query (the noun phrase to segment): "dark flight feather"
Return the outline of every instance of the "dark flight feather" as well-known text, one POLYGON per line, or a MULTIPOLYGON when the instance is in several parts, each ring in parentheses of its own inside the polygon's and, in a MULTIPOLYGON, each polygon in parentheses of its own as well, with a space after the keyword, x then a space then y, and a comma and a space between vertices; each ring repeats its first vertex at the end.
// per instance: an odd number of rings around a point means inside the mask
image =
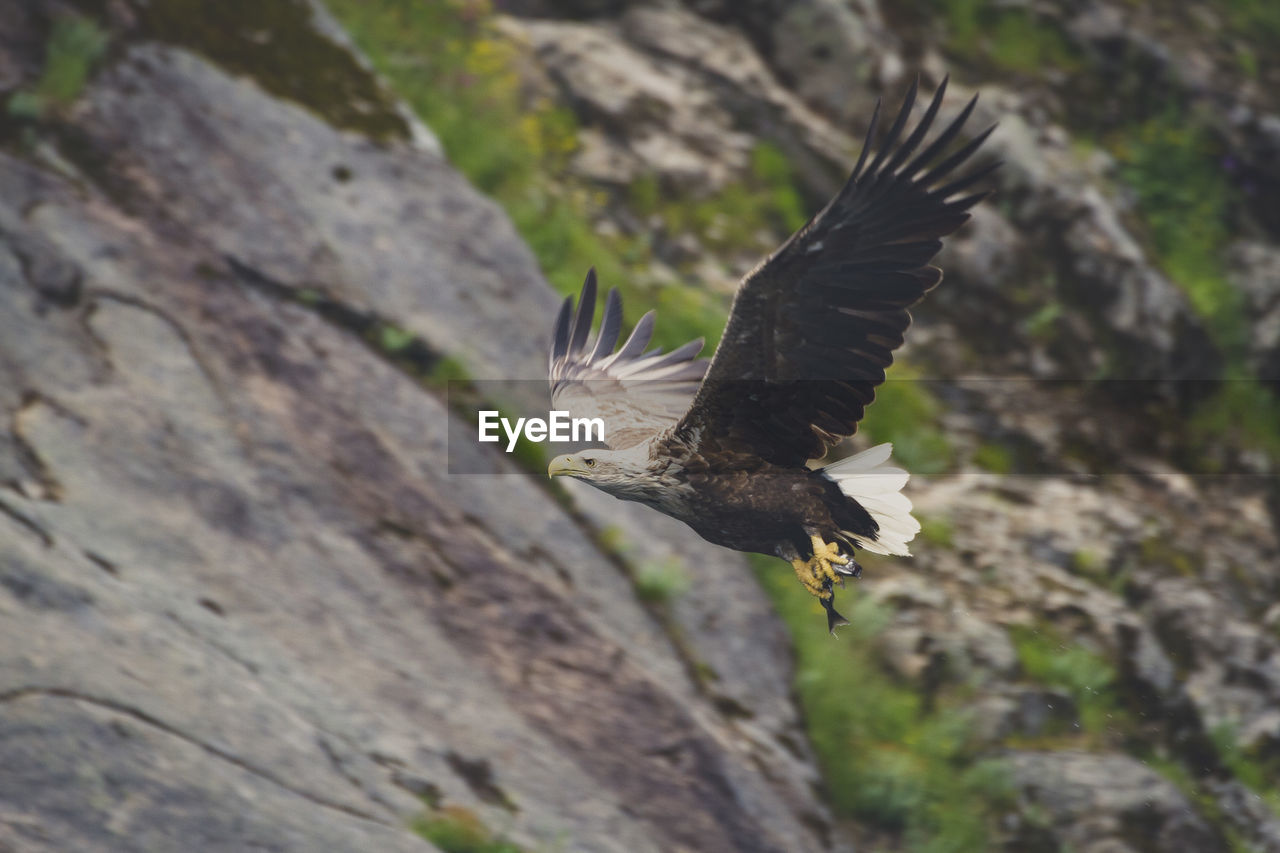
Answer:
POLYGON ((936 117, 947 86, 944 79, 916 127, 903 139, 918 88, 913 85, 892 125, 866 165, 875 142, 879 103, 857 164, 836 198, 742 281, 724 335, 690 409, 673 433, 700 453, 752 453, 775 465, 797 466, 826 454, 829 445, 854 433, 910 323, 909 308, 941 280, 941 271, 928 264, 941 248, 941 240, 969 219, 968 211, 986 192, 954 198, 990 172, 994 164, 957 178, 952 173, 972 155, 991 132, 989 128, 935 165, 972 113, 976 97, 917 155, 936 117))

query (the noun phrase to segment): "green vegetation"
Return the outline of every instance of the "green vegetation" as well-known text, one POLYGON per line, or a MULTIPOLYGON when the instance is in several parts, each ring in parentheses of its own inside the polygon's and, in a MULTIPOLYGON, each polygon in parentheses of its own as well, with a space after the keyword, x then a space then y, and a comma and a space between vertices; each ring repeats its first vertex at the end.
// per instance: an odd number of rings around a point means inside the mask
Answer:
POLYGON ((1151 536, 1142 540, 1139 545, 1140 554, 1144 565, 1154 565, 1168 567, 1183 577, 1194 577, 1197 573, 1197 558, 1169 542, 1164 536, 1151 536))
POLYGON ((691 580, 685 563, 677 557, 662 559, 641 560, 634 544, 628 540, 623 530, 615 526, 608 526, 598 531, 596 541, 601 550, 613 555, 632 568, 632 580, 638 599, 650 604, 664 604, 682 595, 690 588, 691 580))
POLYGON ((1172 108, 1119 136, 1112 149, 1122 164, 1121 176, 1137 193, 1139 210, 1144 219, 1155 254, 1165 272, 1185 290, 1195 310, 1209 323, 1220 344, 1234 352, 1243 344, 1246 327, 1240 293, 1227 283, 1221 257, 1229 235, 1230 190, 1219 164, 1220 150, 1203 123, 1172 108))
MULTIPOLYGON (((1227 356, 1228 366, 1224 387, 1200 405, 1187 427, 1193 466, 1212 471, 1230 462, 1223 453, 1253 449, 1280 460, 1280 400, 1251 377, 1242 364, 1248 325, 1240 292, 1228 282, 1222 258, 1239 204, 1224 164, 1221 144, 1208 118, 1173 105, 1139 123, 1112 129, 1107 146, 1120 163, 1121 179, 1134 190, 1152 254, 1163 271, 1186 292, 1189 300, 1227 356)), ((988 73, 1071 71, 1081 68, 1083 59, 1060 32, 1029 9, 987 0, 916 0, 917 11, 941 20, 948 55, 988 73)), ((1252 77, 1274 52, 1267 48, 1280 38, 1280 4, 1263 0, 1228 0, 1216 5, 1241 68, 1252 77)), ((1062 307, 1050 302, 1024 322, 1029 336, 1049 340, 1062 307)))
POLYGON ((645 217, 657 216, 661 221, 663 230, 672 234, 690 233, 700 235, 708 249, 726 251, 748 247, 767 252, 776 247, 782 236, 799 229, 808 219, 805 203, 796 187, 788 160, 779 149, 767 143, 758 143, 752 151, 750 175, 743 181, 732 185, 716 195, 704 198, 686 198, 677 193, 663 192, 656 179, 650 176, 636 181, 631 187, 629 200, 634 211, 645 217))
MULTIPOLYGON (((1242 448, 1261 451, 1274 460, 1280 460, 1280 398, 1254 378, 1245 377, 1225 380, 1216 393, 1197 407, 1188 424, 1191 439, 1197 446, 1207 449, 1215 447, 1242 448)), ((1218 458, 1204 455, 1194 461, 1197 467, 1214 474, 1221 463, 1218 458)))
POLYGON ((954 526, 950 518, 939 516, 927 516, 917 513, 917 517, 921 525, 920 537, 929 543, 944 548, 951 548, 954 544, 954 526))
POLYGON ((451 391, 450 383, 462 384, 471 382, 470 375, 460 361, 451 357, 441 357, 434 364, 423 379, 429 387, 451 391))
POLYGON ((918 374, 910 365, 900 363, 893 369, 892 378, 877 390, 876 399, 868 409, 862 428, 874 442, 893 442, 895 459, 915 474, 933 475, 945 472, 954 466, 956 454, 941 425, 942 406, 930 390, 926 381, 919 379, 918 374))
MULTIPOLYGON (((522 434, 517 440, 516 444, 511 454, 513 460, 542 481, 547 479, 547 470, 550 459, 547 450, 547 445, 530 441, 522 434)), ((511 412, 499 406, 500 417, 514 418, 511 412)))
POLYGON ((1195 811, 1220 831, 1226 840, 1230 853, 1256 853, 1256 848, 1246 843, 1232 827, 1217 799, 1190 773, 1184 764, 1163 754, 1146 754, 1141 757, 1144 764, 1174 784, 1193 806, 1195 811))
POLYGON ((1238 201, 1224 170, 1222 149, 1203 119, 1171 107, 1134 130, 1115 135, 1112 150, 1122 165, 1121 176, 1134 189, 1153 252, 1164 272, 1185 291, 1194 310, 1202 317, 1227 358, 1225 380, 1215 394, 1199 406, 1188 423, 1189 436, 1201 456, 1191 464, 1213 471, 1225 461, 1209 452, 1215 448, 1259 450, 1273 459, 1280 459, 1280 399, 1249 374, 1243 363, 1249 324, 1241 292, 1229 282, 1222 258, 1231 233, 1231 223, 1238 201))
POLYGON ((1071 557, 1071 567, 1074 572, 1089 577, 1095 577, 1102 571, 1103 567, 1099 558, 1095 552, 1085 549, 1074 551, 1071 557))
MULTIPOLYGON (((723 325, 727 299, 703 290, 652 279, 652 235, 601 233, 592 224, 603 205, 623 202, 660 234, 690 234, 717 251, 766 250, 804 221, 807 212, 783 153, 766 144, 754 149, 749 175, 713 196, 691 197, 654 179, 637 180, 621 199, 563 179, 578 142, 576 121, 568 110, 546 101, 530 101, 515 70, 520 50, 500 37, 483 0, 419 3, 408 0, 331 0, 331 7, 377 67, 439 137, 450 159, 475 185, 502 204, 558 291, 575 294, 588 267, 596 266, 605 287, 618 286, 631 305, 659 308, 658 342, 669 347, 701 335, 714 344, 723 325)), ((874 638, 887 622, 886 612, 852 588, 841 593, 841 607, 853 622, 836 641, 827 634, 822 610, 775 558, 755 557, 756 573, 791 630, 797 658, 797 690, 832 805, 839 812, 901 836, 907 847, 921 852, 990 849, 995 822, 1011 800, 1010 783, 1000 763, 983 757, 972 739, 961 686, 945 686, 931 696, 888 675, 876 660, 874 638)), ((1152 118, 1113 147, 1164 270, 1182 285, 1227 352, 1238 355, 1245 326, 1240 298, 1226 284, 1221 259, 1234 200, 1217 161, 1219 152, 1204 125, 1172 111, 1152 118)), ((992 0, 924 1, 936 4, 947 32, 948 52, 990 70, 1035 74, 1079 67, 1080 59, 1062 36, 1024 8, 1002 8, 992 0)), ((1117 671, 1102 655, 1028 628, 1012 636, 1025 678, 1071 695, 1085 740, 1113 740, 1132 724, 1117 700, 1117 671)), ((874 441, 893 441, 900 461, 917 473, 939 473, 954 467, 956 455, 941 427, 942 406, 908 367, 900 366, 871 407, 865 427, 874 441)), ((1238 432, 1241 443, 1275 439, 1280 409, 1255 382, 1227 382, 1220 402, 1205 405, 1192 424, 1207 437, 1238 432)), ((415 828, 447 853, 509 853, 517 848, 491 835, 471 814, 445 811, 422 819, 415 828)), ((638 597, 659 605, 681 594, 690 582, 682 564, 665 561, 641 564, 633 575, 638 597)), ((1265 768, 1239 750, 1233 737, 1218 734, 1223 761, 1248 784, 1261 784, 1265 768)), ((1234 22, 1265 27, 1273 5, 1259 0, 1230 0, 1234 22)), ((1012 471, 1014 456, 1000 445, 980 446, 974 462, 993 471, 1012 471)), ((1049 335, 1063 309, 1052 302, 1026 320, 1029 335, 1049 335)), ((1143 544, 1143 558, 1170 560, 1177 571, 1193 571, 1190 559, 1155 541, 1143 544)), ((925 519, 922 538, 949 547, 954 532, 946 519, 925 519)), ((394 354, 411 345, 401 330, 382 329, 378 346, 394 354)), ((1102 571, 1091 554, 1074 555, 1073 568, 1089 577, 1102 571)), ((626 544, 611 529, 600 533, 603 546, 625 557, 626 544)))
POLYGON ((1074 573, 1100 587, 1108 590, 1114 595, 1123 596, 1126 587, 1130 581, 1134 566, 1132 561, 1127 561, 1114 569, 1102 556, 1091 550, 1084 549, 1075 551, 1071 556, 1070 567, 1074 573))
POLYGON ((615 525, 608 525, 598 529, 596 535, 596 543, 602 551, 624 559, 630 547, 623 529, 615 525))
POLYGON ((1004 446, 986 441, 978 447, 973 454, 972 461, 975 466, 997 474, 1007 475, 1013 471, 1015 462, 1013 454, 1004 446))
POLYGON ((1239 742, 1237 726, 1227 723, 1213 727, 1209 732, 1222 762, 1239 781, 1259 795, 1273 812, 1280 816, 1280 784, 1275 780, 1280 779, 1280 761, 1273 756, 1269 758, 1261 758, 1245 750, 1239 742))
POLYGON ((1054 299, 1046 302, 1023 321, 1022 325, 1026 333, 1033 338, 1042 342, 1052 339, 1055 325, 1062 314, 1063 308, 1062 304, 1054 299))
POLYGON ((918 688, 893 680, 875 660, 874 639, 889 619, 886 611, 856 590, 856 585, 840 593, 840 608, 852 623, 835 640, 828 634, 821 605, 797 584, 787 566, 774 558, 752 557, 756 574, 791 630, 797 659, 797 692, 804 711, 809 736, 823 769, 830 801, 837 811, 903 837, 909 849, 917 851, 961 851, 991 849, 992 828, 999 813, 1011 802, 1010 781, 999 762, 980 756, 970 736, 970 718, 958 705, 963 696, 944 692, 928 703, 918 688))
POLYGON ((1250 78, 1256 78, 1259 74, 1259 67, 1257 55, 1255 52, 1245 45, 1235 45, 1237 63, 1246 76, 1250 78))
POLYGON ((948 53, 954 57, 972 62, 991 71, 1038 74, 1047 69, 1071 71, 1081 67, 1081 57, 1061 33, 1026 7, 1014 7, 991 0, 928 0, 932 16, 941 19, 948 53))
POLYGON ((412 822, 411 827, 416 833, 433 844, 444 853, 525 853, 521 847, 494 835, 472 811, 458 807, 446 807, 437 811, 430 811, 412 822))
POLYGON ((1113 733, 1124 718, 1115 693, 1116 673, 1114 666, 1103 656, 1084 647, 1063 642, 1047 629, 1014 629, 1010 634, 1024 675, 1028 680, 1069 693, 1076 705, 1081 732, 1093 736, 1106 736, 1113 733))
MULTIPOLYGON (((1239 743, 1236 726, 1230 723, 1222 723, 1211 728, 1208 733, 1221 762, 1237 780, 1258 795, 1271 811, 1280 816, 1280 786, 1274 781, 1280 777, 1280 762, 1273 758, 1262 758, 1248 753, 1239 743)), ((1223 812, 1222 805, 1185 764, 1162 752, 1150 752, 1142 756, 1145 764, 1175 784, 1201 814, 1220 830, 1228 840, 1230 850, 1248 853, 1254 849, 1240 838, 1223 812)))
POLYGON ((670 558, 665 560, 644 562, 636 569, 634 583, 637 594, 641 600, 650 603, 664 603, 680 596, 689 589, 691 582, 687 571, 683 562, 677 558, 670 558))
POLYGON ((396 353, 404 350, 412 343, 415 337, 413 332, 387 323, 380 329, 378 344, 379 348, 389 353, 396 353))
MULTIPOLYGON (((1220 4, 1230 34, 1253 43, 1260 49, 1256 52, 1244 48, 1250 58, 1241 63, 1252 62, 1254 71, 1249 76, 1256 76, 1258 58, 1274 60, 1274 45, 1280 42, 1280 6, 1271 0, 1223 0, 1220 4)), ((1249 68, 1246 63, 1245 69, 1247 73, 1249 68)))
POLYGON ((24 118, 41 118, 52 108, 67 106, 77 98, 83 90, 93 66, 105 50, 108 43, 107 34, 93 21, 80 15, 66 14, 55 18, 51 29, 41 76, 33 88, 15 93, 8 102, 9 114, 24 118))

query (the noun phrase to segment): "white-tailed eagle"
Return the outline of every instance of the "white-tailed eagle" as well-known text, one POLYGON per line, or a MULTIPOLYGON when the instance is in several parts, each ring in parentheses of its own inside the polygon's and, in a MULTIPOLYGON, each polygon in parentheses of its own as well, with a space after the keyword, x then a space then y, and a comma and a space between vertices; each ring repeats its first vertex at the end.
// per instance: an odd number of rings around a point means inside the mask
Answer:
POLYGON ((597 293, 594 269, 588 275, 575 312, 569 296, 557 319, 550 368, 553 405, 578 417, 602 417, 609 448, 559 456, 550 463, 549 474, 575 477, 620 498, 639 501, 686 523, 707 540, 737 550, 775 555, 790 561, 800 582, 825 605, 829 628, 845 622, 832 606, 833 584, 861 574, 855 551, 909 556, 908 544, 920 528, 902 491, 909 474, 888 464, 891 447, 885 443, 821 469, 805 465, 824 456, 831 445, 854 433, 912 319, 907 309, 941 281, 941 271, 929 263, 986 193, 971 190, 997 163, 955 178, 955 172, 979 147, 993 127, 950 152, 975 104, 976 96, 936 138, 922 147, 945 93, 945 79, 912 132, 903 136, 917 91, 913 84, 898 115, 871 158, 879 103, 854 171, 834 199, 740 282, 721 343, 710 362, 697 358, 703 343, 697 340, 670 352, 646 351, 654 325, 653 311, 643 316, 622 348, 615 352, 622 325, 621 300, 610 291, 596 340, 589 343, 597 293))

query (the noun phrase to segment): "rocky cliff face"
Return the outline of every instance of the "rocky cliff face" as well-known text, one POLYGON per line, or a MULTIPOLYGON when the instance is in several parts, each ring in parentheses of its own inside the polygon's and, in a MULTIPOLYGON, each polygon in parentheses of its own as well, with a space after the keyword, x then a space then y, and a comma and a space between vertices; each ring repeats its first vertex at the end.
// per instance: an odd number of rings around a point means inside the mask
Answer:
MULTIPOLYGON (((0 162, 4 442, 0 447, 0 603, 4 650, 0 689, 0 847, 24 850, 250 849, 429 850, 407 824, 426 804, 469 812, 521 844, 579 850, 818 849, 826 821, 789 694, 786 643, 760 592, 743 579, 733 616, 698 643, 722 680, 713 690, 695 678, 688 658, 634 595, 626 572, 595 544, 591 527, 555 503, 538 483, 495 456, 492 476, 447 477, 445 401, 367 345, 367 325, 387 317, 418 335, 420 361, 448 351, 482 374, 511 376, 542 359, 555 298, 501 212, 407 134, 376 143, 195 52, 145 36, 144 20, 126 17, 92 82, 71 104, 11 127, 0 162)), ((16 45, 40 45, 53 10, 23 7, 30 30, 16 45)), ((10 88, 29 87, 40 72, 12 51, 10 88)), ((717 573, 732 578, 734 562, 691 542, 717 573)), ((322 39, 300 9, 293 38, 322 39)))
MULTIPOLYGON (((537 378, 557 298, 506 215, 454 170, 436 139, 355 51, 344 24, 396 79, 352 6, 186 2, 0 3, 0 188, 0 846, 28 850, 230 849, 451 850, 447 829, 498 833, 521 848, 594 851, 895 849, 928 843, 927 798, 893 814, 836 789, 834 766, 871 764, 869 746, 819 736, 820 708, 795 704, 792 640, 743 560, 658 517, 589 492, 554 493, 500 454, 467 460, 471 476, 448 475, 450 409, 439 375, 455 363, 473 378, 537 378), (695 581, 654 604, 645 571, 675 562, 695 581)), ((981 90, 980 120, 997 121, 998 195, 946 251, 947 280, 919 313, 908 369, 931 379, 925 426, 946 435, 948 460, 910 492, 927 523, 914 560, 869 564, 861 599, 884 619, 866 643, 877 676, 964 720, 965 759, 994 759, 1005 778, 982 843, 1020 850, 1280 850, 1280 557, 1273 453, 1248 416, 1267 409, 1265 392, 1236 409, 1221 389, 1277 383, 1276 66, 1262 25, 1210 4, 1156 13, 1126 5, 974 6, 972 22, 941 6, 866 2, 527 2, 453 9, 508 48, 523 103, 567 109, 578 127, 554 187, 601 196, 586 216, 593 232, 650 247, 641 264, 657 295, 689 276, 720 300, 786 221, 767 217, 734 237, 732 206, 685 226, 637 185, 694 206, 760 178, 762 152, 779 151, 803 203, 818 204, 846 170, 876 94, 894 100, 917 71, 930 89, 951 69, 957 96, 981 90), (1190 190, 1173 194, 1160 169, 1171 162, 1190 190)), ((801 699, 820 670, 798 634, 801 699)), ((819 653, 837 666, 849 649, 832 640, 819 653)))

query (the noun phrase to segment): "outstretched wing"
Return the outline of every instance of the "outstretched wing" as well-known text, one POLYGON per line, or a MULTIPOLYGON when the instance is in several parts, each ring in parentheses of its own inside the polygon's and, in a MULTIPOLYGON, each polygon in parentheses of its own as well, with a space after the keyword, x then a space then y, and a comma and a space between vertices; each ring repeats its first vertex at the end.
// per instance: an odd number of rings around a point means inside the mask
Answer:
POLYGON ((614 352, 622 328, 622 304, 615 289, 608 293, 599 332, 593 344, 587 346, 595 311, 597 284, 595 269, 589 270, 575 314, 572 297, 566 297, 557 320, 549 367, 553 408, 569 411, 572 417, 603 418, 606 444, 614 450, 633 446, 670 427, 685 413, 708 367, 708 360, 696 358, 704 344, 700 338, 664 354, 660 348, 644 351, 653 334, 655 311, 650 311, 642 317, 621 349, 614 352))
POLYGON ((938 111, 947 85, 944 80, 913 132, 901 138, 918 90, 913 84, 894 123, 868 166, 879 110, 878 103, 858 163, 841 191, 812 219, 744 279, 737 292, 726 330, 692 406, 675 428, 675 435, 699 449, 753 453, 775 464, 796 466, 825 454, 829 446, 854 433, 910 323, 908 309, 941 280, 941 270, 928 264, 941 248, 941 240, 970 218, 967 211, 987 194, 964 192, 997 166, 996 162, 958 179, 951 176, 995 128, 990 128, 936 164, 972 112, 977 97, 929 144, 917 153, 938 111))

